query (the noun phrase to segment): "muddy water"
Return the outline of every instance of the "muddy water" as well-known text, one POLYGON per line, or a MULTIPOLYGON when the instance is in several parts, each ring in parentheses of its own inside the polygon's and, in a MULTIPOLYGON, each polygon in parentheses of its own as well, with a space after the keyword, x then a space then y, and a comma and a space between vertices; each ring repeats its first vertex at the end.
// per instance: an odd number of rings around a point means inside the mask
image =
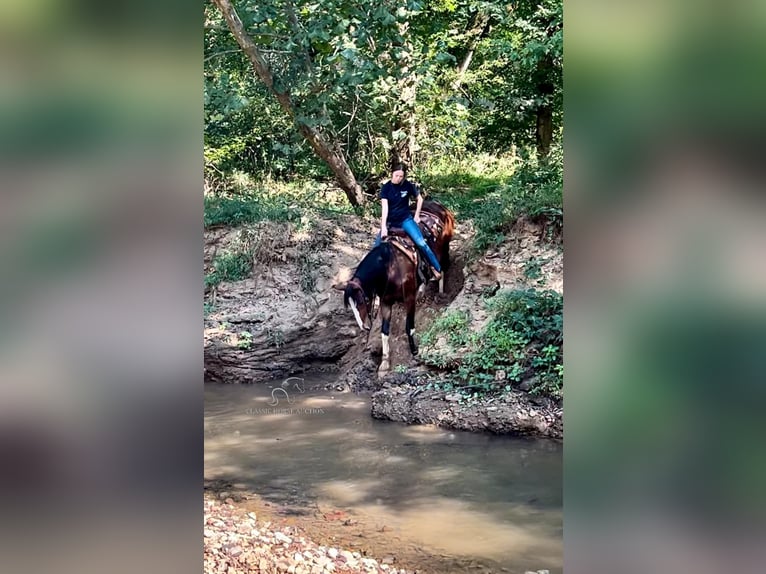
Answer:
POLYGON ((290 381, 283 392, 279 381, 271 385, 205 385, 205 479, 230 481, 254 492, 293 518, 293 523, 322 539, 317 542, 367 551, 376 557, 395 556, 402 567, 417 568, 419 572, 512 572, 543 569, 562 572, 562 451, 560 443, 449 431, 432 427, 416 427, 371 419, 368 399, 354 394, 309 390, 322 380, 290 381))

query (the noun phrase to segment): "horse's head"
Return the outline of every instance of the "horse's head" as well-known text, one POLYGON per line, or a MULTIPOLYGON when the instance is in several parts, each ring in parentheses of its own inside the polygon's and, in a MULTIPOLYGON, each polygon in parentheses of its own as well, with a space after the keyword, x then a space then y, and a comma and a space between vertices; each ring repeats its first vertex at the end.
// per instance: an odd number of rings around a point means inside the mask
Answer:
POLYGON ((344 305, 347 309, 349 305, 360 328, 364 330, 370 330, 372 325, 372 320, 370 316, 370 309, 371 303, 368 299, 358 279, 354 278, 347 283, 344 292, 344 305))

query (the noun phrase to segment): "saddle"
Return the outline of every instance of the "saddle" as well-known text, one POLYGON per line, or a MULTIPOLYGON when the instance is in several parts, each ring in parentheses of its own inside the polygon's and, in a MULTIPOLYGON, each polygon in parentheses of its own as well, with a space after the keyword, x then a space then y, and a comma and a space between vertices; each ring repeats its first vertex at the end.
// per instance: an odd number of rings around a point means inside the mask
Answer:
MULTIPOLYGON (((431 277, 431 272, 429 263, 411 239, 403 229, 396 227, 391 227, 389 231, 388 239, 391 244, 405 254, 416 267, 420 282, 425 283, 427 279, 431 277)), ((434 247, 436 233, 441 233, 443 227, 441 221, 433 214, 421 211, 421 220, 420 227, 424 237, 432 250, 434 247)))
POLYGON ((441 235, 444 227, 443 223, 439 217, 431 212, 421 211, 420 218, 421 222, 420 223, 421 229, 424 233, 424 236, 429 243, 433 245, 435 242, 435 238, 441 235))

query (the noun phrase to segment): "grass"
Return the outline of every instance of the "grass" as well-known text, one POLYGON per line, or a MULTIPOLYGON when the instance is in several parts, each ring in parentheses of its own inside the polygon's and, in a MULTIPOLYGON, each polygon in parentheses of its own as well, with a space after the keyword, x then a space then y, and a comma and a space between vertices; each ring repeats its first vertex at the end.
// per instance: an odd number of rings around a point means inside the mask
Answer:
POLYGON ((236 281, 248 278, 251 274, 253 265, 251 256, 243 252, 228 252, 217 256, 213 262, 213 271, 205 276, 205 287, 213 287, 224 281, 236 281))
POLYGON ((485 302, 491 318, 480 332, 470 332, 467 315, 453 312, 438 318, 421 337, 423 359, 428 365, 450 369, 443 382, 445 391, 456 390, 468 396, 482 396, 510 390, 512 386, 526 380, 532 381, 531 393, 561 399, 563 390, 563 298, 557 292, 529 289, 502 291, 485 302), (441 339, 447 343, 440 348, 436 348, 434 343, 441 339))
MULTIPOLYGON (((561 151, 556 148, 546 166, 533 159, 523 160, 516 156, 496 156, 479 154, 450 162, 433 163, 414 176, 427 193, 454 211, 459 221, 473 220, 475 233, 472 250, 476 255, 500 243, 518 218, 523 216, 546 221, 551 239, 561 230, 563 222, 562 201, 563 173, 561 151)), ((206 228, 221 226, 235 226, 262 221, 293 222, 298 223, 315 217, 332 218, 355 212, 344 193, 336 187, 310 180, 298 180, 287 183, 270 180, 255 182, 245 174, 231 174, 232 183, 226 192, 205 195, 204 224, 206 228)), ((368 214, 379 216, 379 201, 370 201, 367 207, 368 214)))
POLYGON ((288 183, 266 180, 258 184, 252 183, 244 183, 227 192, 206 195, 204 199, 204 228, 220 226, 236 226, 263 221, 292 222, 300 223, 314 216, 333 218, 343 214, 351 214, 353 210, 344 193, 339 189, 320 182, 312 181, 297 181, 288 183))
POLYGON ((480 156, 451 164, 434 165, 429 173, 422 178, 424 188, 432 193, 435 199, 442 202, 454 212, 459 221, 472 220, 475 230, 472 250, 476 255, 501 242, 515 221, 522 216, 527 216, 535 220, 544 220, 548 225, 551 240, 561 228, 563 223, 563 176, 561 159, 556 151, 548 164, 544 166, 533 159, 525 161, 518 159, 500 157, 493 160, 480 156))

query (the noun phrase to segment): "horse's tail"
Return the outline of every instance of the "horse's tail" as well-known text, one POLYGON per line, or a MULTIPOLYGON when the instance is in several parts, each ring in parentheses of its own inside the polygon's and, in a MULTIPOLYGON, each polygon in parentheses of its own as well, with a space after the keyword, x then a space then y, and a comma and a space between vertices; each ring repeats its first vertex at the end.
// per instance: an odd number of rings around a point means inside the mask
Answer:
POLYGON ((443 230, 442 235, 448 243, 452 238, 454 233, 456 223, 454 215, 450 209, 444 208, 444 215, 443 230))
POLYGON ((426 200, 423 205, 422 209, 435 215, 442 221, 443 229, 441 234, 442 238, 448 242, 452 239, 456 225, 456 221, 454 215, 451 210, 450 210, 436 200, 426 200))

